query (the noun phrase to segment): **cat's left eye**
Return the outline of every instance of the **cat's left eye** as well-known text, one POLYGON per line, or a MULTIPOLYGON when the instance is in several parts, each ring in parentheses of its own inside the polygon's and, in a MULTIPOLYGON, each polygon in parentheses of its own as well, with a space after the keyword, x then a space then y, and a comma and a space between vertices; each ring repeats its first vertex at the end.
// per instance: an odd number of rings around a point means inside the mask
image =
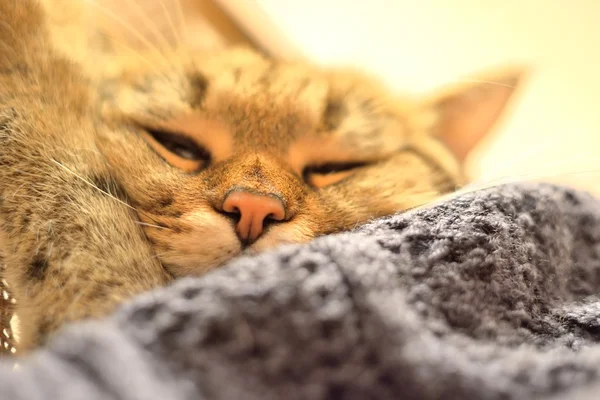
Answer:
POLYGON ((320 188, 334 184, 342 180, 355 172, 355 170, 366 165, 366 162, 345 162, 343 163, 328 163, 316 165, 310 165, 304 168, 302 175, 306 182, 315 187, 320 188))
POLYGON ((152 129, 145 129, 146 138, 155 151, 171 165, 187 172, 196 172, 205 167, 211 162, 211 156, 209 151, 192 139, 182 134, 152 129))

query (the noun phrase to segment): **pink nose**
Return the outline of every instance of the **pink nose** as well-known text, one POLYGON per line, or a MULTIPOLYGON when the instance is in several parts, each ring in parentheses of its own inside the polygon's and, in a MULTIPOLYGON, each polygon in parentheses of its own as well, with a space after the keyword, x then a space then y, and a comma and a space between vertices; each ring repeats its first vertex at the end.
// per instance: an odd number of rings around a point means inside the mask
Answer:
POLYGON ((223 203, 222 208, 225 212, 239 215, 239 220, 236 227, 236 232, 242 241, 248 243, 252 243, 263 233, 265 222, 270 219, 272 220, 281 221, 285 219, 285 209, 282 202, 275 198, 267 196, 254 194, 244 191, 234 191, 227 196, 223 203))

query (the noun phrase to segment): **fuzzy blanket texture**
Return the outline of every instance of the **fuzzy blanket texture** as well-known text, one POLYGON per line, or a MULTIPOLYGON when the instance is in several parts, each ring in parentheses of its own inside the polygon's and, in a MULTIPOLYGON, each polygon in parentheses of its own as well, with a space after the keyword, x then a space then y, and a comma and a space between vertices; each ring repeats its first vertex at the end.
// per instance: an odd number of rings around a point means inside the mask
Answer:
POLYGON ((531 184, 503 186, 465 195, 422 210, 408 212, 373 222, 353 232, 321 238, 307 245, 289 246, 256 257, 240 259, 202 278, 185 280, 135 299, 107 320, 77 324, 61 332, 48 346, 21 361, 17 372, 6 362, 0 365, 0 399, 87 399, 168 400, 207 399, 598 399, 600 388, 600 201, 587 194, 551 185, 531 184))

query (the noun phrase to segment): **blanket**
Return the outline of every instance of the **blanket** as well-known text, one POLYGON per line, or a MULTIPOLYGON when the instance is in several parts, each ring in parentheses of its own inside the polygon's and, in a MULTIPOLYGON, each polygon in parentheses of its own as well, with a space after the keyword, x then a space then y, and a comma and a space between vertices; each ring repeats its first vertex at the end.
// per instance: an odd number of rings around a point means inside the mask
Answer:
POLYGON ((283 247, 258 256, 239 259, 201 278, 183 279, 170 286, 135 298, 106 320, 80 323, 64 329, 44 348, 21 360, 16 372, 7 361, 0 365, 0 399, 21 400, 46 399, 125 399, 130 400, 255 399, 596 399, 600 388, 600 201, 585 193, 542 183, 503 186, 468 194, 429 207, 376 220, 352 232, 319 238, 308 244, 283 247))

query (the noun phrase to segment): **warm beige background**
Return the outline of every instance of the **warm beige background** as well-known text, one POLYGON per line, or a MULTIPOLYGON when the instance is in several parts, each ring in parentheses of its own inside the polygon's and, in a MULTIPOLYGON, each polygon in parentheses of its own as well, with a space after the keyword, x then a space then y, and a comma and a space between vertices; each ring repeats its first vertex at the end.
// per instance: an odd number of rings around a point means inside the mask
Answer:
POLYGON ((278 33, 277 44, 283 55, 295 54, 297 49, 310 58, 325 64, 356 64, 380 75, 399 91, 425 91, 468 75, 472 71, 505 64, 523 64, 531 67, 531 78, 511 112, 496 131, 496 136, 488 146, 483 146, 471 164, 473 174, 486 182, 505 176, 516 178, 533 177, 558 180, 594 189, 600 178, 600 0, 357 0, 216 0, 234 11, 268 44, 273 43, 264 22, 257 26, 253 21, 257 8, 262 22, 267 17, 273 25, 268 28, 278 33))

